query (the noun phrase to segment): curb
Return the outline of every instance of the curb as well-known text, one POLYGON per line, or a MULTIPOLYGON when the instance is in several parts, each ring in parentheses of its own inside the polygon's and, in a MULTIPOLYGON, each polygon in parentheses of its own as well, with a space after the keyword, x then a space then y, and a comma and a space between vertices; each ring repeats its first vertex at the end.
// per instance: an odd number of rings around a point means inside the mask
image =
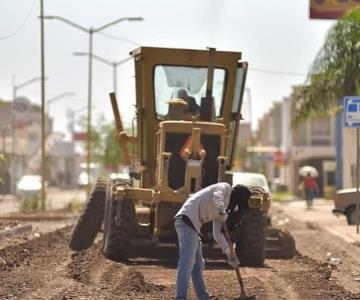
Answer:
POLYGON ((12 237, 10 236, 21 234, 32 231, 32 225, 21 225, 8 229, 0 230, 0 240, 5 238, 12 237))

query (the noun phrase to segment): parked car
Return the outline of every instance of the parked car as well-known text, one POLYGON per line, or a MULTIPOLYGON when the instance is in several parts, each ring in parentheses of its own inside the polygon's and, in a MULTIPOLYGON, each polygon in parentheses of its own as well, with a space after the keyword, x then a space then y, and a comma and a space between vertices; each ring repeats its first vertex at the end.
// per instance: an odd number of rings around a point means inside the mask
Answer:
POLYGON ((336 193, 334 197, 334 206, 333 213, 338 215, 339 214, 343 214, 346 216, 348 224, 350 225, 355 224, 357 223, 356 216, 356 211, 357 195, 356 188, 348 188, 350 189, 346 189, 338 190, 336 193))
POLYGON ((41 176, 37 175, 25 175, 21 177, 21 179, 17 182, 16 187, 16 197, 20 199, 26 199, 34 197, 40 197, 42 184, 41 181, 41 176))
POLYGON ((238 184, 242 184, 247 186, 251 188, 252 187, 261 187, 265 190, 266 196, 264 199, 266 201, 264 206, 263 207, 263 211, 267 211, 270 207, 271 199, 271 193, 268 182, 266 178, 262 173, 240 172, 234 172, 232 173, 233 177, 232 182, 233 186, 237 185, 238 184))
POLYGON ((268 182, 266 178, 263 174, 259 173, 241 172, 233 172, 233 186, 234 186, 238 184, 243 184, 250 187, 258 186, 263 187, 266 192, 270 192, 270 190, 268 182))

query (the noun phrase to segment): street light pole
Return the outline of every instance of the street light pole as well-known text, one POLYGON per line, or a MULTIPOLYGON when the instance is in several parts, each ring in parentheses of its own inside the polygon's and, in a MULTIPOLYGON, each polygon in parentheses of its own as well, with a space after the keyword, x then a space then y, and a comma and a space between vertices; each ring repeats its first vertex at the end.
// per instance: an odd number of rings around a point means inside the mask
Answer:
MULTIPOLYGON (((112 67, 113 79, 113 91, 116 95, 117 91, 117 67, 123 64, 132 59, 132 57, 128 57, 119 61, 111 61, 100 56, 95 54, 92 54, 92 58, 93 58, 103 63, 112 67)), ((90 53, 84 52, 74 52, 73 54, 76 56, 89 56, 90 58, 90 53)))
POLYGON ((41 81, 41 77, 35 77, 19 84, 15 84, 15 77, 13 74, 12 79, 12 90, 13 104, 11 108, 11 124, 12 130, 11 137, 12 141, 11 145, 12 161, 12 169, 11 184, 11 188, 13 195, 15 191, 15 184, 17 177, 17 172, 15 154, 16 145, 15 126, 15 118, 14 105, 17 95, 17 91, 22 88, 26 86, 36 82, 41 81))
POLYGON ((87 163, 86 167, 87 169, 87 173, 88 183, 86 187, 86 191, 87 197, 89 196, 90 192, 90 184, 91 180, 90 175, 91 151, 92 131, 92 115, 91 111, 92 101, 92 63, 93 41, 93 28, 90 28, 89 33, 89 53, 91 53, 91 55, 89 55, 88 66, 88 96, 87 123, 87 145, 86 143, 87 149, 87 163))
POLYGON ((41 207, 42 211, 45 211, 46 200, 45 181, 46 172, 45 151, 45 60, 44 37, 44 21, 43 17, 44 13, 44 9, 43 0, 40 0, 40 7, 41 11, 40 13, 41 17, 40 21, 41 41, 41 207))
MULTIPOLYGON (((90 173, 91 151, 91 123, 92 119, 91 117, 92 95, 92 69, 93 47, 93 34, 97 33, 118 23, 124 21, 141 21, 145 20, 141 17, 123 17, 115 20, 102 26, 96 28, 90 27, 89 29, 75 23, 71 21, 60 16, 42 16, 42 19, 56 19, 74 27, 80 30, 89 34, 89 49, 88 54, 89 52, 88 75, 88 101, 87 106, 88 104, 87 120, 88 124, 87 125, 87 173, 89 183, 90 181, 90 173)), ((89 195, 90 189, 90 183, 87 189, 87 196, 89 195)))
POLYGON ((115 63, 112 64, 113 76, 113 91, 115 94, 116 97, 117 95, 117 66, 119 66, 115 63))
POLYGON ((247 94, 248 102, 248 112, 249 116, 247 117, 249 117, 250 129, 252 129, 252 101, 251 92, 250 88, 246 87, 245 89, 247 94))
POLYGON ((71 92, 64 92, 54 97, 49 99, 46 101, 47 109, 47 114, 50 115, 50 104, 51 104, 61 99, 66 97, 70 97, 75 95, 75 93, 71 92))

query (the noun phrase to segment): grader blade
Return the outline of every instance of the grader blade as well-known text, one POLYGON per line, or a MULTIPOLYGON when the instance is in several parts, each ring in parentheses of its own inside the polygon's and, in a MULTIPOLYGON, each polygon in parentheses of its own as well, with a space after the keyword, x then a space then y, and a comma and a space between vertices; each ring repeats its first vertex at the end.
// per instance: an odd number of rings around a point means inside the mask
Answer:
POLYGON ((266 258, 271 259, 289 259, 293 258, 296 253, 295 241, 291 234, 285 229, 281 229, 268 226, 266 229, 266 239, 265 246, 266 258))

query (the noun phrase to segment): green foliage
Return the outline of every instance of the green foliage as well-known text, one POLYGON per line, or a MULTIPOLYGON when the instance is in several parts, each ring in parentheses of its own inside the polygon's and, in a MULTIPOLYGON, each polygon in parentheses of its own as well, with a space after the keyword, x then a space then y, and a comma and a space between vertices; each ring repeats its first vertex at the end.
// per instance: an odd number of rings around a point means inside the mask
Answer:
POLYGON ((294 127, 298 127, 302 122, 309 118, 319 116, 330 115, 337 112, 342 108, 337 106, 337 101, 348 95, 355 95, 360 93, 360 7, 358 7, 337 22, 329 31, 325 42, 314 61, 305 86, 299 88, 294 92, 295 106, 295 117, 293 121, 294 127))
POLYGON ((21 199, 21 203, 19 209, 20 212, 25 213, 30 213, 39 212, 41 207, 40 205, 40 201, 39 197, 35 196, 31 196, 33 197, 26 197, 28 198, 21 199))
MULTIPOLYGON (((91 144, 90 142, 91 158, 92 162, 100 162, 103 155, 104 149, 103 137, 104 135, 104 129, 106 128, 105 119, 103 115, 98 115, 96 119, 94 121, 93 119, 93 124, 96 124, 96 126, 92 126, 91 129, 91 144)), ((81 129, 81 131, 87 132, 87 118, 84 116, 77 120, 77 124, 81 129)), ((86 143, 84 143, 84 151, 86 154, 86 147, 87 147, 86 143)))
MULTIPOLYGON (((3 165, 6 161, 5 155, 1 154, 0 155, 0 170, 2 166, 2 163, 3 165)), ((0 184, 4 183, 3 182, 3 180, 0 176, 0 184)))
POLYGON ((304 183, 305 182, 301 181, 298 186, 298 191, 300 195, 304 198, 305 196, 305 190, 304 183))
POLYGON ((272 201, 278 202, 285 201, 289 200, 291 198, 291 194, 288 192, 273 192, 271 196, 272 201))
POLYGON ((107 128, 107 132, 105 138, 105 150, 103 160, 105 167, 112 170, 116 171, 117 166, 123 161, 123 156, 122 151, 120 151, 119 143, 117 140, 116 135, 116 131, 115 126, 108 126, 107 128))
MULTIPOLYGON (((117 171, 119 165, 124 164, 124 155, 122 149, 120 149, 119 143, 117 139, 117 134, 114 122, 107 123, 104 117, 101 114, 93 123, 98 125, 91 128, 92 134, 91 146, 92 160, 94 162, 98 162, 103 164, 105 168, 109 169, 115 172, 117 171)), ((84 117, 78 120, 78 125, 83 131, 87 131, 86 130, 87 119, 84 117)), ((134 144, 130 142, 128 144, 128 149, 129 153, 132 153, 134 144)), ((84 150, 86 153, 86 144, 84 150)))
POLYGON ((82 201, 78 199, 72 199, 69 203, 67 209, 67 211, 73 213, 77 213, 83 210, 84 205, 84 201, 82 201))
POLYGON ((324 189, 324 198, 327 199, 333 199, 336 192, 336 188, 333 186, 325 186, 324 189))

